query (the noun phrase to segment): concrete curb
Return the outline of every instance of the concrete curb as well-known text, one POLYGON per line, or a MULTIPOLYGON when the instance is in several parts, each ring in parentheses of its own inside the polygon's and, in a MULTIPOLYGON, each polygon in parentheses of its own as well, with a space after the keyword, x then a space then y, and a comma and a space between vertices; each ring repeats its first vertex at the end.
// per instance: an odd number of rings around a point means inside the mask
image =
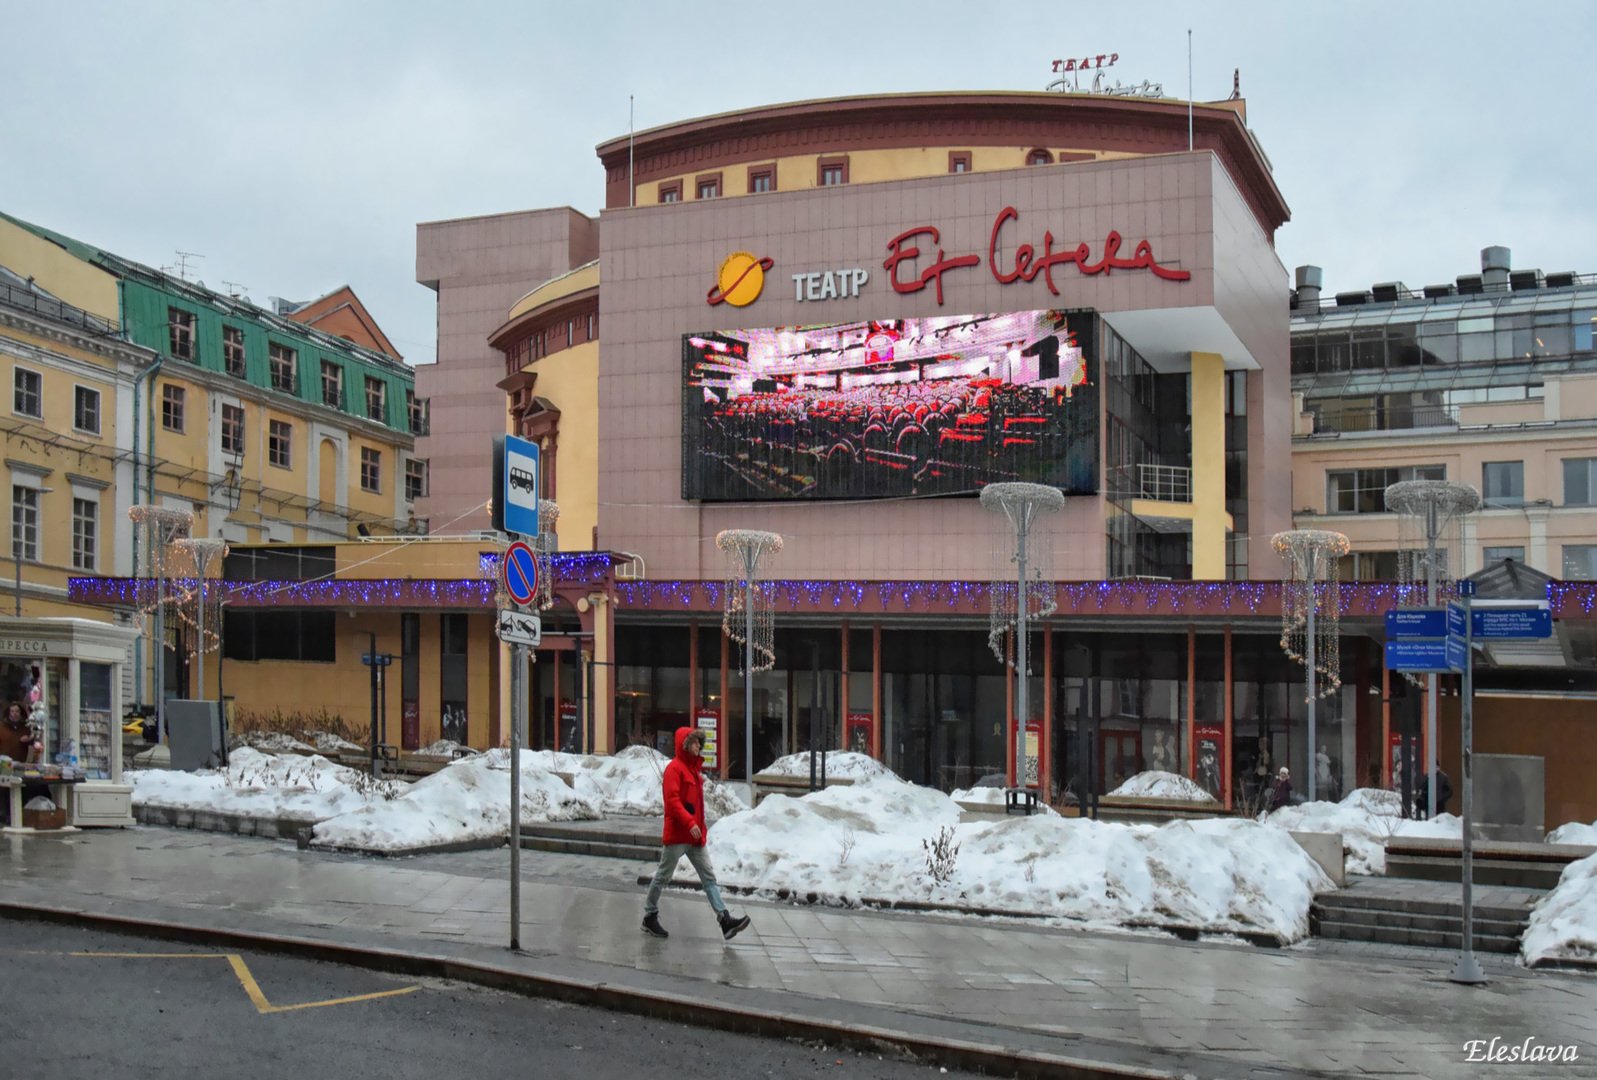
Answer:
MULTIPOLYGON (((826 902, 816 893, 798 894, 786 889, 772 891, 721 883, 721 893, 764 900, 790 903, 796 905, 944 915, 958 915, 1038 921, 1063 917, 1053 915, 923 901, 912 901, 862 897, 858 904, 826 902)), ((1148 922, 1121 923, 1125 929, 1166 933, 1184 941, 1200 941, 1205 934, 1239 938, 1261 948, 1281 948, 1290 944, 1273 934, 1235 930, 1205 929, 1148 922)), ((669 888, 687 891, 703 891, 699 881, 673 881, 668 883, 669 888)), ((640 875, 636 883, 646 887, 652 883, 652 875, 640 875)))
POLYGON ((134 820, 141 824, 276 839, 296 839, 300 831, 313 826, 315 822, 298 818, 278 818, 142 804, 133 806, 134 820))
MULTIPOLYGON (((183 925, 47 905, 0 901, 0 918, 84 926, 108 932, 195 944, 248 949, 414 977, 448 979, 526 996, 544 997, 727 1031, 778 1038, 812 1040, 856 1050, 902 1054, 934 1064, 995 1075, 1056 1080, 1185 1080, 1202 1075, 1189 1067, 1173 1070, 1094 1061, 1036 1050, 1014 1048, 771 1009, 742 1006, 697 997, 543 972, 529 972, 465 959, 366 945, 357 946, 246 930, 183 925)), ((1256 1066, 1234 1061, 1230 1072, 1208 1075, 1279 1077, 1332 1075, 1256 1066)), ((1014 1036, 1008 1028, 992 1028, 994 1037, 1014 1036)))
POLYGON ((508 845, 508 835, 500 837, 486 837, 475 840, 455 841, 390 850, 382 850, 318 843, 311 839, 312 827, 308 827, 296 837, 298 849, 354 855, 384 859, 496 849, 508 845))

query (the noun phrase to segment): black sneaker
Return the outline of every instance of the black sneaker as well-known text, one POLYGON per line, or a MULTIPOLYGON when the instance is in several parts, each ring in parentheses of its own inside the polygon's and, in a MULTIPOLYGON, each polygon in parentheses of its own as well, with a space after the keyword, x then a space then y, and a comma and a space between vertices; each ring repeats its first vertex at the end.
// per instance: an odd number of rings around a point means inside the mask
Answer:
POLYGON ((728 911, 723 911, 719 917, 719 922, 724 939, 730 940, 749 926, 751 921, 747 915, 737 919, 728 911))
POLYGON ((647 914, 642 921, 642 929, 651 936, 663 939, 669 937, 668 931, 661 925, 657 914, 647 914))

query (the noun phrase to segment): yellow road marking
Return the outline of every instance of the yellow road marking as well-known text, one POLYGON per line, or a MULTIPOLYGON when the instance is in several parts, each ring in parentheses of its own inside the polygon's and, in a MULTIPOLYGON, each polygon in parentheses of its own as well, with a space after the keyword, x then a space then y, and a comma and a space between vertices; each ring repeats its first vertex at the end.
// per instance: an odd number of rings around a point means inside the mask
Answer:
POLYGON ((83 958, 188 959, 193 958, 226 959, 245 992, 260 1014, 264 1015, 359 1002, 402 995, 418 991, 420 987, 414 986, 318 1001, 284 1005, 273 1005, 269 1001, 241 955, 233 953, 152 953, 130 952, 74 952, 67 955, 83 958))

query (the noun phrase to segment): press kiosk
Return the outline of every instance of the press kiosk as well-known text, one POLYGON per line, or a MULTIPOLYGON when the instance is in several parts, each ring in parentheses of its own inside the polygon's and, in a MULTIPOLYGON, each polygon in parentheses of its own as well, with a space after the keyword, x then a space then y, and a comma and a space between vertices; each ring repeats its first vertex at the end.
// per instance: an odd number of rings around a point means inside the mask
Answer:
POLYGON ((122 673, 138 630, 86 619, 0 617, 0 715, 13 704, 20 705, 43 749, 41 760, 13 762, 0 776, 0 797, 8 798, 13 809, 7 831, 21 830, 21 785, 47 787, 51 801, 66 814, 64 823, 74 826, 132 826, 131 787, 122 783, 122 673))

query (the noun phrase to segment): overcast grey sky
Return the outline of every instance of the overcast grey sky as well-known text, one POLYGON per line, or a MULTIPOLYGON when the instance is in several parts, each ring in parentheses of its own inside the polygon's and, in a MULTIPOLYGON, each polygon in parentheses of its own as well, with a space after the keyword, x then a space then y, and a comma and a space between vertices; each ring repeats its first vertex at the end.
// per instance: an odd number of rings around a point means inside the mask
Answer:
POLYGON ((1053 57, 1118 51, 1120 78, 1152 78, 1185 95, 1187 27, 1193 30, 1196 98, 1224 98, 1239 67, 1251 124, 1271 159, 1294 219, 1277 236, 1284 265, 1321 264, 1330 291, 1398 279, 1416 287, 1478 269, 1479 248, 1497 242, 1513 248, 1515 266, 1597 271, 1597 218, 1589 179, 1596 174, 1597 2, 1557 0, 1523 4, 1414 0, 1309 5, 1283 2, 848 2, 730 4, 405 2, 102 2, 0 0, 0 61, 8 102, 0 120, 0 208, 153 266, 172 263, 176 249, 203 253, 196 275, 213 287, 239 281, 260 304, 271 294, 306 300, 348 281, 411 361, 433 357, 434 296, 414 281, 414 226, 418 221, 564 204, 597 213, 604 180, 592 148, 628 129, 628 93, 636 94, 638 128, 761 103, 882 91, 1043 88, 1053 57))

